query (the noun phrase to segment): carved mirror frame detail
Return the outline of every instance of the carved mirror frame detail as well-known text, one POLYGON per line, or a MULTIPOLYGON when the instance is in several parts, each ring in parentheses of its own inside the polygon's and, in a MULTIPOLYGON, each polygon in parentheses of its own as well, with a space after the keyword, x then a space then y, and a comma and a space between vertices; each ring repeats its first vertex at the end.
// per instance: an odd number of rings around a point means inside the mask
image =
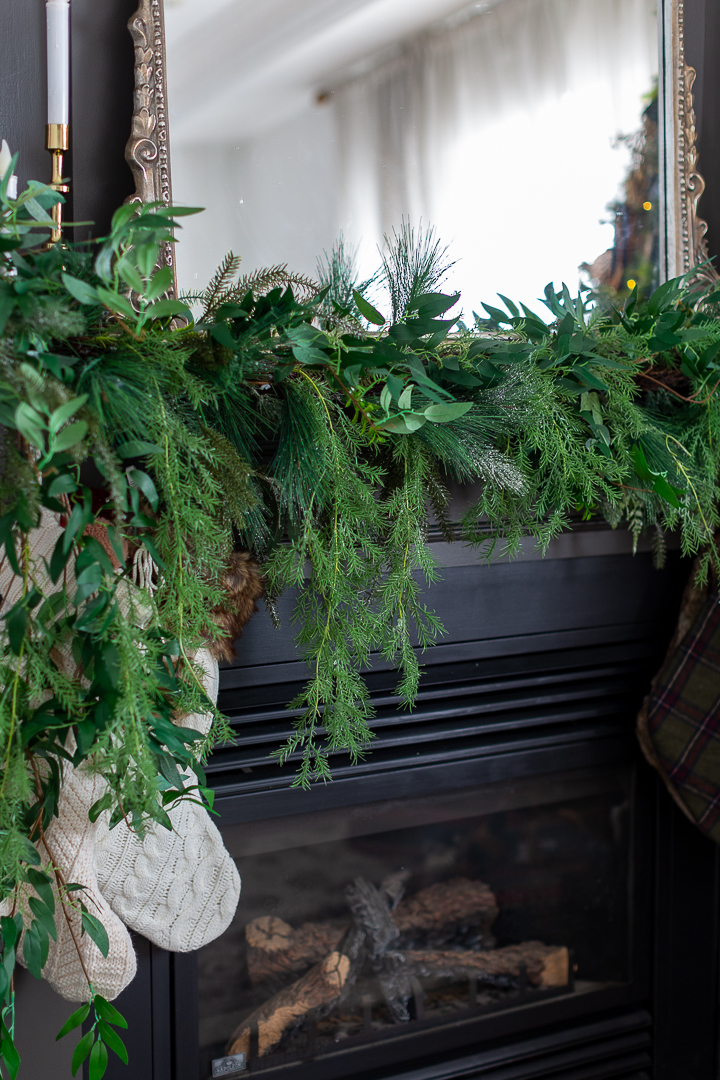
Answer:
MULTIPOLYGON (((663 126, 665 138, 672 137, 666 151, 666 228, 667 232, 666 271, 668 277, 685 274, 708 259, 706 236, 708 225, 698 214, 698 202, 705 189, 705 182, 698 170, 697 134, 693 95, 696 70, 685 62, 685 0, 672 0, 668 5, 670 24, 666 38, 664 103, 666 121, 663 126)), ((696 278, 712 281, 718 280, 718 273, 712 265, 703 265, 697 272, 696 278)))
MULTIPOLYGON (((664 157, 664 189, 661 201, 663 249, 661 253, 662 270, 667 278, 684 274, 708 258, 706 238, 707 224, 697 214, 698 202, 705 188, 705 182, 698 170, 697 133, 692 91, 697 72, 685 62, 684 0, 661 0, 659 7, 662 67, 659 105, 661 166, 664 157)), ((134 201, 170 203, 172 196, 165 69, 166 54, 163 0, 139 0, 139 7, 127 24, 134 42, 135 60, 134 97, 132 127, 125 154, 135 180, 134 201)), ((697 277, 715 281, 720 277, 714 267, 707 265, 699 269, 697 277)), ((166 245, 165 261, 173 266, 172 245, 166 245)))
MULTIPOLYGON (((134 91, 131 135, 126 145, 125 156, 135 181, 135 193, 129 201, 170 203, 172 191, 168 130, 165 60, 166 56, 163 0, 139 0, 139 7, 127 24, 134 44, 134 91)), ((164 254, 165 264, 174 265, 172 245, 166 244, 164 254)))

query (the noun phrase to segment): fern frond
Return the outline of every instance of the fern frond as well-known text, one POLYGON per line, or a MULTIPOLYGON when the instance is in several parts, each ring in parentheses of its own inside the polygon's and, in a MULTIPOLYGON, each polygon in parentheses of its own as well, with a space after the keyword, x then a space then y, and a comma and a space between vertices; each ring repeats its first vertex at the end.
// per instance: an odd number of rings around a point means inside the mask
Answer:
POLYGON ((243 276, 236 283, 226 294, 225 301, 240 301, 250 289, 256 298, 268 294, 272 289, 292 287, 294 297, 301 302, 306 302, 312 299, 320 290, 320 285, 312 279, 304 275, 288 271, 287 264, 278 264, 271 267, 260 269, 243 276))
POLYGON ((218 268, 207 287, 201 295, 204 304, 201 321, 205 321, 210 318, 225 299, 232 286, 232 281, 236 276, 241 264, 241 257, 229 251, 218 268))

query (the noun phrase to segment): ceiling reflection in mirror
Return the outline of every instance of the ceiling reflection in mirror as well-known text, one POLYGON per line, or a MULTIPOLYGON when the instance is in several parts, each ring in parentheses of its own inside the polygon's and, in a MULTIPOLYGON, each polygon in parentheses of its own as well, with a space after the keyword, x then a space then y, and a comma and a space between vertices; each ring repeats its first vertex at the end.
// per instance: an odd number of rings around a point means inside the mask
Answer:
POLYGON ((179 291, 192 294, 202 288, 229 249, 241 256, 243 273, 283 263, 295 272, 318 278, 318 260, 343 238, 346 251, 355 252, 358 281, 372 276, 385 238, 407 225, 440 238, 452 265, 441 285, 461 292, 465 317, 499 293, 531 304, 548 283, 588 284, 622 297, 635 283, 648 288, 657 276, 657 106, 658 32, 655 0, 489 0, 459 7, 457 0, 241 0, 166 0, 167 73, 174 202, 208 208, 185 223, 177 260, 179 291))

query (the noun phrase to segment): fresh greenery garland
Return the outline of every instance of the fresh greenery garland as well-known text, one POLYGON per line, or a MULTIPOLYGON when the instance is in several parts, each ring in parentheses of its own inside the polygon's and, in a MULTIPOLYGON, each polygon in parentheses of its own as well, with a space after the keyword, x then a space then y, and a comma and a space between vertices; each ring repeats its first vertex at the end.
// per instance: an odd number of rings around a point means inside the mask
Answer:
MULTIPOLYGON (((202 297, 170 300, 171 270, 155 268, 183 210, 129 204, 115 213, 109 238, 91 245, 41 247, 56 194, 35 183, 15 201, 7 198, 7 176, 0 189, 0 422, 5 429, 0 497, 0 544, 20 586, 19 599, 2 612, 0 724, 0 873, 3 896, 14 898, 13 915, 2 919, 0 1060, 16 1076, 12 973, 23 925, 25 961, 40 976, 55 916, 49 881, 54 869, 35 847, 57 808, 63 761, 87 762, 107 780, 107 794, 93 809, 141 829, 148 818, 168 824, 167 808, 180 798, 211 799, 200 765, 216 742, 232 736, 221 716, 206 741, 173 724, 173 715, 209 709, 191 657, 198 646, 219 633, 211 613, 221 600, 220 578, 232 546, 249 548, 263 563, 270 604, 286 587, 297 587, 298 643, 310 666, 308 684, 294 703, 295 733, 276 755, 297 765, 297 784, 329 776, 328 755, 344 749, 356 760, 371 741, 372 706, 361 674, 375 651, 399 668, 398 700, 411 707, 420 672, 413 642, 430 645, 443 628, 423 602, 420 581, 437 577, 427 537, 433 515, 448 535, 446 479, 482 485, 479 499, 459 527, 459 536, 491 554, 499 544, 512 553, 526 535, 544 546, 579 513, 627 522, 636 539, 644 528, 680 529, 684 554, 702 552, 706 574, 718 522, 720 326, 714 293, 681 279, 667 282, 646 301, 634 293, 621 312, 546 289, 544 319, 507 299, 469 325, 459 319, 459 298, 436 291, 448 262, 434 236, 404 227, 387 244, 382 268, 371 282, 358 282, 351 256, 342 243, 319 265, 320 285, 289 275, 283 266, 238 281, 239 261, 230 255, 202 297), (61 516, 64 530, 45 569, 32 562, 31 538, 44 513, 61 516), (157 569, 155 591, 133 584, 131 553, 145 552, 157 569), (97 521, 105 522, 116 559, 87 530, 97 521), (60 648, 71 649, 77 667, 70 676, 56 660, 60 648), (367 298, 384 287, 388 295, 388 318, 367 298), (32 909, 22 909, 22 882, 37 892, 32 909), (201 785, 186 790, 181 773, 192 767, 201 785), (69 567, 76 586, 62 586, 69 567)), ((72 1019, 77 1026, 94 1009, 95 1024, 78 1054, 90 1054, 92 1080, 101 1077, 118 1014, 97 996, 72 1019)), ((102 949, 104 930, 85 909, 82 924, 102 949)), ((64 884, 60 902, 82 906, 82 893, 64 884)))

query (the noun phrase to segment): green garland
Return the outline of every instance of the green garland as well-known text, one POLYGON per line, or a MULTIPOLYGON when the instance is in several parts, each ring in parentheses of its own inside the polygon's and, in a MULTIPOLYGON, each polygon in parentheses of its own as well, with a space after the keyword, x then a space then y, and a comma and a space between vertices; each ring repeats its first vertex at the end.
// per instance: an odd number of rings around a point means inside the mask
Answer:
MULTIPOLYGON (((383 266, 372 281, 360 283, 342 242, 320 266, 321 287, 278 268, 237 281, 238 260, 230 255, 202 297, 203 312, 196 322, 187 303, 168 298, 172 272, 155 267, 183 212, 158 205, 121 207, 108 238, 93 245, 40 248, 56 193, 34 183, 16 200, 7 199, 7 177, 0 190, 0 422, 5 430, 0 498, 0 550, 19 582, 19 599, 2 612, 0 726, 0 874, 3 896, 15 897, 15 915, 2 918, 0 1058, 14 1078, 12 969, 23 926, 25 963, 40 976, 54 919, 49 867, 34 847, 56 811, 63 761, 87 762, 107 780, 107 794, 92 810, 128 819, 139 832, 148 819, 169 823, 166 810, 181 797, 211 800, 201 762, 231 731, 218 714, 212 736, 202 741, 173 723, 174 714, 208 709, 192 660, 194 649, 219 633, 211 613, 223 598, 219 583, 232 546, 244 546, 263 562, 270 605, 289 586, 297 587, 298 644, 309 665, 308 685, 293 703, 295 732, 276 757, 297 764, 296 784, 329 777, 328 755, 344 749, 357 761, 371 742, 372 705, 361 673, 374 651, 399 668, 398 700, 410 708, 420 679, 415 647, 431 645, 443 628, 423 601, 419 580, 437 577, 426 535, 433 516, 448 535, 446 479, 483 485, 458 534, 487 553, 516 550, 525 535, 545 546, 577 515, 603 514, 614 527, 625 519, 636 540, 644 529, 680 529, 684 554, 703 552, 701 573, 707 573, 718 517, 720 319, 714 313, 718 296, 678 278, 642 302, 635 291, 621 312, 546 289, 550 321, 507 299, 468 326, 459 318, 459 298, 435 291, 447 262, 433 235, 404 228, 389 240, 383 266), (63 530, 46 569, 32 561, 31 539, 43 513, 62 516, 63 530), (156 592, 132 586, 129 552, 144 550, 158 568, 156 592), (368 302, 370 291, 386 287, 392 318, 368 302), (105 521, 115 563, 87 527, 105 521), (57 663, 57 649, 71 649, 78 668, 70 675, 57 663), (191 767, 201 779, 198 789, 185 789, 181 773, 191 767), (31 911, 20 904, 24 882, 38 894, 31 911), (69 567, 78 587, 62 585, 69 567)), ((92 1035, 81 1040, 94 1080, 102 1076, 118 1013, 96 996, 73 1017, 76 1027, 95 1009, 92 1035)), ((83 926, 102 948, 104 930, 83 908, 83 926)), ((82 906, 81 895, 68 886, 60 902, 82 906)))

